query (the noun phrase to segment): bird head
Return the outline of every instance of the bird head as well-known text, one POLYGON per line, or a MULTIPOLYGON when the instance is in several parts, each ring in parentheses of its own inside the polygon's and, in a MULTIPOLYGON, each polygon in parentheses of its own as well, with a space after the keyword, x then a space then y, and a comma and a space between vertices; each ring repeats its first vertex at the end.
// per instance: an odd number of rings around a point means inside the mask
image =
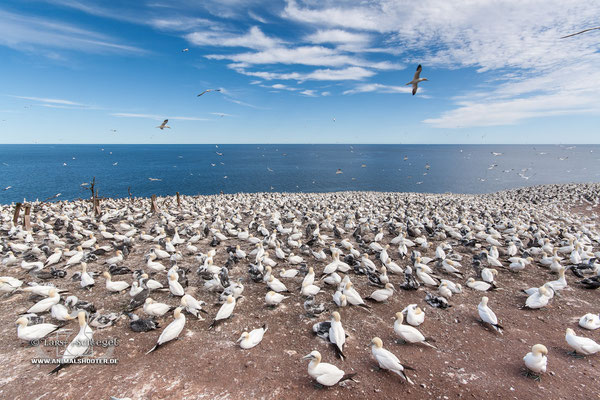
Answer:
POLYGON ((303 357, 301 358, 303 359, 317 360, 317 363, 321 361, 321 353, 315 350, 308 354, 303 357))
POLYGON ((377 348, 381 348, 383 347, 383 343, 381 339, 378 337, 374 337, 371 341, 371 345, 377 348))
POLYGON ((540 344, 537 344, 532 347, 532 353, 537 354, 542 354, 546 355, 548 354, 548 350, 547 349, 544 345, 540 344))

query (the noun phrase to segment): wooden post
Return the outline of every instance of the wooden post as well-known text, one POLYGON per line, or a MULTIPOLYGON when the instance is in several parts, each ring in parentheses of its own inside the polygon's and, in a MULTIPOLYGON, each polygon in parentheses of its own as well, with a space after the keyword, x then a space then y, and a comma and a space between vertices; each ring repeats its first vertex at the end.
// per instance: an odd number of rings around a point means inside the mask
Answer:
POLYGON ((158 207, 156 200, 156 196, 157 195, 153 194, 151 200, 151 212, 153 213, 157 213, 159 212, 158 207))
POLYGON ((31 208, 32 208, 31 204, 26 204, 24 207, 24 226, 26 230, 27 231, 31 231, 30 218, 31 208))
POLYGON ((94 215, 96 216, 100 216, 101 214, 100 206, 100 202, 98 198, 98 192, 96 189, 94 197, 94 215))
POLYGON ((20 211, 22 207, 22 203, 18 202, 17 201, 13 219, 13 224, 16 226, 18 222, 19 214, 20 216, 20 211))
POLYGON ((177 206, 180 207, 181 207, 181 201, 179 192, 176 192, 177 206))
POLYGON ((130 200, 131 203, 133 203, 133 198, 131 190, 131 187, 128 187, 128 193, 130 200))

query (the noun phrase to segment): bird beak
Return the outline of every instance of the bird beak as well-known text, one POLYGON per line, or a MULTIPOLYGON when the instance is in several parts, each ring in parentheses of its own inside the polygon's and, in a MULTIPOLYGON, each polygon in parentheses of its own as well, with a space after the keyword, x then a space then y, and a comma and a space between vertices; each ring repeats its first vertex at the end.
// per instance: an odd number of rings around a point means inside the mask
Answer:
POLYGON ((308 354, 303 357, 301 358, 304 359, 310 359, 312 358, 312 354, 308 354))
POLYGON ((241 342, 243 340, 243 336, 242 336, 235 342, 237 343, 241 342))

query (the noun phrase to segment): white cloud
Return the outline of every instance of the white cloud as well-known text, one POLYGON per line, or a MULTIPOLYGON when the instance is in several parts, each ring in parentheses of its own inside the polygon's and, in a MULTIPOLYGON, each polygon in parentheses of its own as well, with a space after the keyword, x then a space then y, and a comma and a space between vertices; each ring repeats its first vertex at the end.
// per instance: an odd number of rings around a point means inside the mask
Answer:
POLYGON ((355 33, 338 29, 333 29, 331 30, 319 30, 311 35, 306 36, 305 40, 312 43, 322 44, 323 43, 352 44, 368 44, 371 38, 370 34, 359 33, 355 33))
POLYGON ((206 121, 209 119, 203 118, 194 117, 178 116, 168 116, 151 114, 133 113, 111 113, 110 115, 118 117, 135 118, 143 118, 155 120, 159 121, 163 121, 165 119, 174 120, 197 121, 206 121))
POLYGON ((188 41, 194 45, 203 46, 230 47, 243 47, 253 49, 264 49, 272 48, 281 44, 280 40, 271 38, 267 36, 257 27, 252 27, 247 34, 239 35, 218 31, 202 31, 190 33, 185 36, 188 41))
POLYGON ((48 54, 54 58, 61 58, 57 53, 48 52, 48 48, 74 50, 93 53, 130 53, 139 54, 148 53, 145 50, 132 46, 119 43, 114 39, 106 35, 49 19, 27 16, 0 10, 0 44, 18 50, 32 53, 40 51, 44 54, 48 54))
POLYGON ((266 80, 295 80, 302 82, 311 80, 324 81, 328 81, 361 80, 375 75, 375 72, 359 67, 350 67, 342 69, 320 69, 307 73, 300 73, 296 72, 286 73, 279 73, 259 71, 247 71, 243 69, 237 69, 238 72, 245 75, 257 77, 266 80))
POLYGON ((61 105, 78 106, 86 106, 83 104, 79 103, 68 100, 61 99, 47 98, 32 97, 24 96, 10 96, 16 98, 17 98, 34 101, 37 102, 55 104, 61 105))
POLYGON ((358 85, 352 89, 343 92, 344 95, 350 94, 363 93, 373 92, 386 93, 412 93, 412 88, 408 86, 392 86, 375 83, 364 84, 358 85))
POLYGON ((300 94, 301 94, 308 97, 317 97, 317 93, 316 95, 315 90, 308 90, 308 89, 300 92, 300 94))

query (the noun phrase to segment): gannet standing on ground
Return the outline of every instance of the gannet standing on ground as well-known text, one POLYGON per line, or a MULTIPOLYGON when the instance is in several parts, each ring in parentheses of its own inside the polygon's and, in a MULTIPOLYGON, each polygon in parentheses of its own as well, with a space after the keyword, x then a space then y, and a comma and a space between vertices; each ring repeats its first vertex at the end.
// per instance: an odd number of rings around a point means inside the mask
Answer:
POLYGON ((342 370, 331 364, 325 363, 321 363, 321 354, 317 351, 313 351, 302 358, 310 360, 308 367, 308 374, 317 381, 320 385, 327 386, 333 386, 342 381, 347 380, 352 380, 356 373, 347 374, 342 370))
POLYGON ((112 278, 109 272, 104 272, 103 275, 106 279, 106 289, 111 292, 120 292, 126 289, 130 286, 127 282, 123 281, 112 281, 112 278))
POLYGON ((411 343, 421 343, 430 347, 437 349, 436 347, 427 342, 425 337, 421 333, 420 331, 415 328, 411 326, 402 324, 404 317, 402 312, 396 312, 395 317, 394 330, 400 339, 406 342, 411 343))
POLYGON ((230 317, 235 307, 236 302, 233 296, 229 295, 224 304, 220 308, 215 318, 208 328, 209 330, 213 328, 217 323, 230 317))
POLYGON ((265 324, 260 328, 255 329, 249 332, 243 332, 241 336, 237 341, 242 349, 249 349, 254 347, 262 341, 264 334, 268 329, 267 325, 265 324))
POLYGON ((479 315, 483 322, 490 324, 495 330, 501 333, 504 328, 498 324, 497 318, 495 314, 488 306, 488 297, 483 296, 478 306, 478 311, 479 315))
POLYGON ((163 344, 177 338, 184 328, 186 319, 184 314, 180 311, 182 311, 181 307, 177 307, 174 312, 174 319, 163 331, 159 337, 156 345, 145 354, 148 354, 159 348, 163 344))
POLYGON ((273 291, 269 291, 266 295, 265 298, 265 302, 268 306, 272 306, 272 307, 276 306, 282 302, 283 300, 287 298, 288 297, 273 291))
POLYGON ((55 373, 66 366, 67 366, 69 361, 73 360, 85 355, 88 351, 89 347, 93 344, 93 332, 86 322, 86 311, 78 311, 78 318, 80 329, 76 336, 67 347, 62 357, 61 362, 57 367, 53 369, 50 373, 55 373))
POLYGON ((544 345, 540 344, 535 344, 532 348, 531 352, 527 353, 525 357, 523 358, 525 365, 529 371, 533 372, 533 377, 539 380, 539 374, 546 372, 547 364, 547 358, 548 350, 544 345))
MULTIPOLYGON (((393 354, 387 350, 383 348, 383 344, 381 339, 377 337, 372 339, 371 344, 372 354, 378 363, 378 364, 381 369, 385 369, 397 374, 405 380, 411 384, 414 384, 410 378, 406 375, 404 371, 405 367, 401 364, 398 358, 393 354)), ((407 367, 406 367, 406 369, 412 369, 407 367)))
POLYGON ((337 354, 343 361, 345 358, 343 351, 343 347, 345 343, 345 339, 346 335, 341 323, 341 318, 340 314, 335 310, 332 314, 330 329, 328 333, 329 335, 329 341, 333 344, 337 354))
POLYGON ((426 78, 420 78, 420 74, 422 70, 422 66, 419 64, 414 75, 413 80, 412 80, 405 85, 412 85, 412 95, 414 96, 416 93, 418 89, 418 83, 424 81, 428 81, 428 79, 426 78))
POLYGON ((550 298, 547 290, 543 285, 542 287, 538 288, 537 292, 533 293, 527 298, 525 306, 531 309, 537 309, 545 307, 547 305, 550 298))
POLYGON ((600 344, 596 343, 594 340, 580 336, 576 336, 574 330, 570 328, 567 328, 565 338, 570 347, 574 349, 574 352, 583 355, 591 355, 600 352, 600 344))

